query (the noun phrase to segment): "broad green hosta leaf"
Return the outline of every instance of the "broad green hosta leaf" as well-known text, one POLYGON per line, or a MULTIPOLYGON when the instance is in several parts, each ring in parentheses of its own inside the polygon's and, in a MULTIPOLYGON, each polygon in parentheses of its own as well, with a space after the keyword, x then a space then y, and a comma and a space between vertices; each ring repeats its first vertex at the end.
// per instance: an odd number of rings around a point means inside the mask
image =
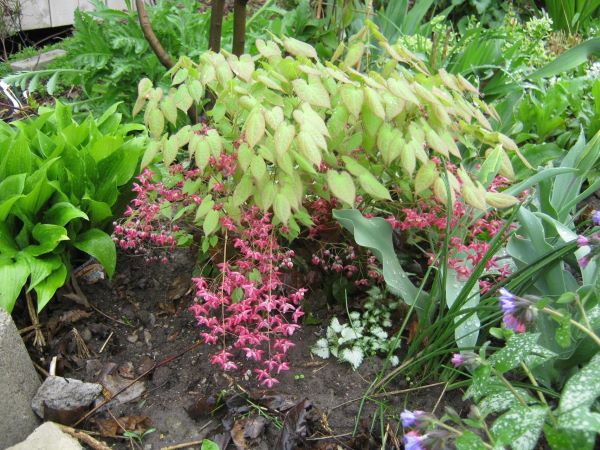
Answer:
POLYGON ((66 229, 62 226, 50 224, 44 224, 38 223, 33 228, 31 233, 33 237, 39 244, 37 245, 33 244, 26 247, 24 251, 33 256, 39 256, 55 250, 61 241, 68 241, 69 239, 66 229))
POLYGON ((548 412, 548 408, 544 406, 524 406, 520 405, 514 407, 495 421, 491 428, 492 435, 493 435, 497 444, 508 446, 514 450, 532 450, 535 448, 540 436, 548 412))
POLYGON ((588 40, 572 48, 561 54, 555 59, 542 68, 531 74, 528 78, 533 80, 550 77, 554 76, 572 69, 588 61, 591 56, 600 56, 600 37, 596 37, 588 40))
POLYGON ((3 286, 0 290, 0 307, 7 311, 10 314, 20 293, 28 278, 30 273, 28 264, 23 260, 12 261, 10 260, 0 260, 0 286, 3 286))
POLYGON ((26 252, 22 252, 18 255, 29 265, 30 277, 27 291, 30 291, 48 277, 51 273, 59 268, 63 263, 58 255, 52 255, 45 257, 34 257, 26 252))
POLYGON ((68 223, 77 218, 81 218, 85 220, 89 220, 88 216, 82 211, 69 202, 62 202, 54 204, 50 209, 48 209, 44 215, 44 222, 46 223, 58 225, 64 227, 68 223))
POLYGON ((95 258, 104 268, 108 276, 111 277, 114 273, 116 265, 116 251, 114 243, 108 234, 96 228, 93 228, 76 237, 78 238, 72 242, 73 246, 95 258))
POLYGON ((36 293, 37 301, 37 311, 40 312, 52 298, 58 289, 64 285, 68 274, 67 270, 64 264, 62 264, 34 288, 36 293))

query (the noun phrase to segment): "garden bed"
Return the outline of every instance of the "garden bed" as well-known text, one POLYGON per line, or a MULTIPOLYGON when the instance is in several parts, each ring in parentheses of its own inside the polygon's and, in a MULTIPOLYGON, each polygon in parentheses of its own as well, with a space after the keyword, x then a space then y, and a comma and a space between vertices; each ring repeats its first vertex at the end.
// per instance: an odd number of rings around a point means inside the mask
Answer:
MULTIPOLYGON (((347 364, 313 357, 310 350, 335 312, 328 309, 324 293, 312 292, 306 304, 320 324, 304 327, 293 336, 295 346, 290 351, 291 370, 280 375, 280 383, 270 390, 260 388, 253 376, 249 378, 246 371, 252 369, 240 359, 240 370, 225 373, 210 363, 208 356, 215 348, 204 345, 157 369, 143 380, 145 393, 122 405, 117 399, 108 404, 109 411, 97 413, 96 418, 147 416, 157 431, 145 437, 144 443, 153 449, 214 436, 222 431, 222 414, 204 414, 202 401, 226 391, 226 398, 246 392, 259 403, 266 396, 279 396, 291 405, 307 399, 314 405, 306 443, 309 448, 324 448, 325 443, 337 443, 346 448, 365 448, 364 433, 370 429, 374 405, 368 402, 358 428, 359 441, 351 437, 362 396, 380 368, 382 360, 376 357, 370 358, 356 372, 347 364)), ((170 265, 146 264, 141 258, 121 255, 114 280, 81 286, 90 303, 107 316, 83 307, 66 298, 51 304, 42 317, 43 322, 56 331, 52 333, 48 348, 41 352, 30 346, 34 361, 43 367, 47 367, 51 357, 58 354, 58 374, 91 382, 100 380, 112 365, 116 365, 109 376, 126 376, 120 380, 125 382, 168 357, 179 353, 197 340, 200 332, 187 308, 193 301, 191 279, 194 260, 192 250, 176 252, 170 265), (73 338, 73 327, 81 335, 91 355, 85 357, 73 338)), ((406 406, 427 411, 441 410, 448 402, 460 410, 460 392, 443 393, 444 384, 438 383, 432 387, 379 398, 400 411, 406 406)), ((256 448, 273 448, 280 432, 275 425, 269 424, 267 431, 255 440, 256 448)), ((411 387, 404 382, 393 382, 388 391, 404 390, 411 387)), ((114 440, 114 448, 129 448, 128 440, 114 440)), ((376 431, 370 441, 378 449, 380 439, 376 431)), ((279 415, 274 410, 273 417, 283 421, 285 411, 279 415)), ((82 428, 95 429, 94 425, 88 422, 82 428)))

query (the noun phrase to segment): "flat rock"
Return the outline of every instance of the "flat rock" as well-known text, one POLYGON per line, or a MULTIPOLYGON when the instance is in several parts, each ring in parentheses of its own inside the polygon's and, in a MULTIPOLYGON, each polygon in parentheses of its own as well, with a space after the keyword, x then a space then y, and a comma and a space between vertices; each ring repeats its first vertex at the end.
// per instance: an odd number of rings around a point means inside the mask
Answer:
POLYGON ((86 383, 76 379, 66 378, 56 376, 52 376, 47 378, 37 392, 31 403, 31 407, 39 417, 44 418, 44 411, 45 407, 54 411, 68 411, 81 410, 89 407, 102 392, 102 385, 95 383, 86 383))
POLYGON ((11 63, 10 66, 13 71, 29 71, 38 70, 42 69, 46 67, 55 59, 62 56, 66 55, 66 51, 60 49, 56 49, 51 51, 29 58, 17 61, 11 63))
POLYGON ((84 449, 77 440, 62 431, 57 424, 50 422, 46 422, 40 426, 24 441, 5 450, 79 450, 84 449))
POLYGON ((39 425, 39 421, 31 409, 30 403, 40 385, 40 382, 25 346, 10 315, 0 308, 0 449, 20 442, 39 425))

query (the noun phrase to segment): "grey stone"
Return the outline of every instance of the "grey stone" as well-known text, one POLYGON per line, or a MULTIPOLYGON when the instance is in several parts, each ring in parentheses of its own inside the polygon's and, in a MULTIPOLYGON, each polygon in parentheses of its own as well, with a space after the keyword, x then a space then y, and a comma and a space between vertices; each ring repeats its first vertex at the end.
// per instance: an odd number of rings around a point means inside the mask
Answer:
POLYGON ((32 431, 39 425, 39 421, 31 409, 30 403, 40 385, 40 382, 24 344, 12 319, 4 310, 0 307, 0 448, 4 448, 22 441, 32 431))
POLYGON ((70 411, 90 406, 94 401, 102 392, 102 385, 95 383, 86 383, 76 379, 66 378, 56 376, 52 376, 47 378, 37 392, 31 403, 31 407, 39 417, 44 418, 44 405, 56 411, 70 411))
POLYGON ((77 440, 62 431, 58 425, 52 422, 46 422, 38 427, 27 439, 22 442, 5 450, 79 450, 84 449, 77 440))
POLYGON ((13 71, 29 71, 38 70, 42 69, 46 67, 55 59, 62 56, 66 55, 66 51, 60 49, 56 49, 51 51, 29 58, 17 61, 11 63, 10 66, 13 71))

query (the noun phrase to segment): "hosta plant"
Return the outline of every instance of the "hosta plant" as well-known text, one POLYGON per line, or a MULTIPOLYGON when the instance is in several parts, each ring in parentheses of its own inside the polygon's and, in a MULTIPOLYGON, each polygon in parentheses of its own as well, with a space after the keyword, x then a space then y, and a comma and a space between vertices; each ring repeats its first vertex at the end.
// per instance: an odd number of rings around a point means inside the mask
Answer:
POLYGON ((144 128, 139 125, 121 125, 121 114, 116 113, 116 104, 97 120, 90 116, 82 122, 74 121, 70 107, 57 103, 54 108, 41 108, 37 117, 9 123, 0 122, 0 284, 0 307, 11 312, 24 286, 28 292, 35 292, 38 310, 42 309, 65 282, 71 267, 71 256, 79 251, 93 257, 101 263, 109 276, 113 274, 116 262, 116 253, 114 243, 105 231, 111 222, 123 190, 129 183, 137 170, 146 138, 129 136, 129 132, 144 128))
MULTIPOLYGON (((314 48, 293 38, 257 41, 258 56, 204 53, 197 62, 182 57, 171 71, 172 86, 167 92, 147 79, 140 81, 134 115, 144 110, 144 119, 152 139, 143 157, 142 166, 158 162, 167 167, 177 167, 184 175, 179 186, 192 201, 170 198, 160 206, 170 220, 186 221, 199 228, 204 251, 217 244, 213 237, 220 236, 224 253, 232 241, 241 257, 234 266, 235 280, 223 255, 215 259, 224 271, 222 279, 214 284, 199 282, 197 316, 208 313, 239 314, 238 304, 247 300, 252 307, 241 320, 258 320, 254 313, 267 317, 260 336, 276 326, 289 337, 295 326, 280 327, 279 319, 271 323, 272 304, 255 307, 277 293, 277 314, 299 310, 279 281, 273 283, 264 277, 294 264, 285 257, 268 258, 279 253, 278 234, 293 240, 304 226, 314 225, 306 206, 315 199, 334 200, 340 205, 360 207, 382 205, 388 202, 411 202, 422 197, 446 205, 459 198, 471 207, 483 211, 490 207, 508 207, 517 199, 504 193, 485 190, 497 172, 512 178, 509 155, 519 151, 509 138, 493 130, 488 119, 495 111, 479 100, 477 90, 463 78, 443 72, 430 75, 414 56, 401 47, 389 45, 372 25, 370 29, 387 55, 382 61, 381 72, 364 73, 358 69, 366 47, 362 41, 367 29, 350 41, 347 53, 340 49, 331 61, 320 61, 314 48), (444 162, 451 162, 457 171, 442 177, 444 162), (253 290, 238 284, 248 284, 236 274, 257 285, 253 290), (249 227, 266 234, 262 237, 245 231, 249 227), (190 124, 188 117, 197 115, 200 123, 190 124), (264 257, 273 266, 261 266, 264 257), (229 285, 236 298, 230 298, 229 285), (220 300, 224 308, 215 308, 220 300), (264 291, 265 284, 273 289, 264 291)), ((222 327, 205 340, 223 345, 219 365, 232 369, 226 335, 240 336, 234 329, 222 327)), ((272 369, 261 378, 272 385, 272 369)), ((129 220, 139 220, 135 210, 129 220)), ((251 350, 249 358, 260 360, 251 350)))

